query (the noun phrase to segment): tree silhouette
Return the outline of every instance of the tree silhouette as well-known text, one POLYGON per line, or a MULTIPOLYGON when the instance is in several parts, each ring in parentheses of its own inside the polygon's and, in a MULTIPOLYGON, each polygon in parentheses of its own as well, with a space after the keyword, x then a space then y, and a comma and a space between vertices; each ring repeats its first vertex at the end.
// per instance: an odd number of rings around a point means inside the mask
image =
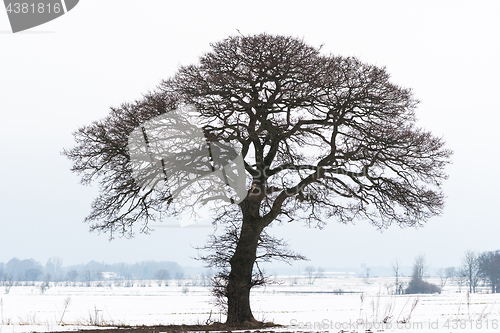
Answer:
POLYGON ((392 224, 403 226, 419 226, 431 217, 441 213, 444 201, 440 186, 445 177, 444 168, 448 162, 452 151, 445 149, 443 140, 416 126, 415 110, 418 103, 411 90, 393 85, 385 69, 363 63, 355 58, 320 54, 321 50, 292 37, 261 34, 253 36, 237 36, 212 44, 212 51, 200 57, 199 64, 180 67, 176 75, 162 82, 158 89, 138 101, 113 108, 107 118, 79 129, 75 134, 76 146, 63 152, 74 162, 72 170, 81 174, 84 185, 99 180, 101 193, 94 201, 90 215, 86 219, 94 230, 131 235, 133 225, 139 221, 142 232, 147 232, 151 221, 161 218, 162 214, 176 214, 172 207, 173 198, 169 188, 141 187, 132 175, 131 159, 127 149, 128 135, 146 121, 185 106, 194 107, 204 121, 202 129, 208 143, 219 143, 235 148, 243 158, 246 175, 246 196, 217 210, 214 224, 225 226, 227 232, 212 237, 207 247, 214 251, 203 258, 225 269, 218 289, 227 302, 227 323, 236 324, 255 320, 250 309, 250 289, 264 281, 255 264, 258 260, 284 259, 289 260, 304 258, 288 250, 284 241, 268 235, 267 230, 272 223, 303 221, 306 225, 322 227, 330 220, 347 223, 357 219, 366 220, 378 228, 385 228, 392 224), (221 248, 219 240, 228 246, 221 248))
POLYGON ((477 259, 478 261, 479 276, 484 280, 488 281, 491 287, 491 293, 498 293, 500 286, 500 251, 492 251, 490 252, 485 252, 479 255, 477 259))
POLYGON ((424 274, 427 267, 425 256, 421 255, 416 258, 414 263, 412 276, 407 288, 405 290, 405 294, 414 294, 421 293, 425 294, 430 293, 441 293, 441 288, 436 285, 430 283, 423 280, 424 274))
POLYGON ((479 264, 480 264, 477 253, 471 250, 467 250, 462 261, 462 265, 461 270, 466 282, 469 287, 469 293, 475 293, 479 281, 480 275, 480 268, 479 264))

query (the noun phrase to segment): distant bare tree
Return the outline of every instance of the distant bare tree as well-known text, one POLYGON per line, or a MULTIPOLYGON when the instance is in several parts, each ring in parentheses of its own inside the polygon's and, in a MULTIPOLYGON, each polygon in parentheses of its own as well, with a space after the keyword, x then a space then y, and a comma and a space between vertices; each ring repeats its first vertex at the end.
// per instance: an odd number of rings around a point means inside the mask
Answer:
POLYGON ((101 280, 103 279, 103 275, 102 272, 101 272, 88 269, 84 271, 84 281, 86 282, 87 286, 90 286, 92 281, 96 281, 101 280))
POLYGON ((440 287, 442 288, 446 285, 447 281, 447 277, 444 268, 440 268, 437 270, 437 274, 440 279, 440 287))
POLYGON ((307 266, 305 269, 306 274, 308 279, 308 284, 314 284, 315 280, 323 277, 324 269, 322 268, 321 267, 317 269, 313 266, 307 266))
POLYGON ((397 257, 393 262, 392 266, 393 274, 395 278, 395 294, 402 294, 402 289, 401 285, 399 281, 400 274, 400 261, 397 257))
POLYGON ((414 277, 417 279, 422 280, 424 276, 425 272, 427 268, 427 263, 424 255, 419 255, 415 260, 413 269, 413 273, 412 277, 414 277))
POLYGON ((158 270, 155 274, 155 279, 157 280, 158 286, 162 286, 163 282, 165 282, 165 286, 169 285, 168 284, 168 280, 170 279, 170 274, 168 270, 162 269, 160 270, 158 270))
POLYGON ((461 268, 462 274, 465 278, 465 281, 469 288, 469 293, 475 293, 478 285, 479 279, 479 263, 478 256, 475 251, 467 250, 462 261, 462 266, 461 268))
POLYGON ((39 289, 42 295, 43 294, 44 294, 46 290, 50 288, 50 282, 52 279, 52 278, 51 274, 47 273, 44 278, 40 285, 39 284, 39 289))
POLYGON ((455 275, 455 267, 449 267, 445 268, 441 268, 437 270, 437 273, 440 279, 440 284, 441 288, 445 287, 449 279, 452 279, 455 275))
POLYGON ((500 290, 500 251, 484 252, 478 257, 479 267, 479 273, 482 279, 489 283, 491 288, 491 293, 498 293, 500 290))
POLYGON ((442 289, 435 285, 427 282, 423 280, 424 275, 427 268, 427 264, 426 261, 425 256, 421 255, 416 258, 414 264, 412 277, 406 290, 405 291, 406 294, 429 293, 440 293, 442 289))
POLYGON ((318 267, 317 271, 316 272, 315 279, 320 279, 324 277, 324 273, 325 271, 322 267, 318 267))
POLYGON ((67 276, 67 280, 73 284, 74 285, 75 285, 77 277, 78 277, 78 272, 76 270, 72 270, 68 272, 67 276))
POLYGON ((62 258, 58 257, 53 257, 49 259, 48 260, 45 266, 45 270, 46 274, 50 274, 50 275, 55 283, 59 282, 62 278, 61 271, 63 260, 62 258))
POLYGON ((458 287, 458 291, 461 292, 463 286, 465 285, 466 281, 465 272, 461 269, 463 268, 458 268, 460 269, 455 269, 455 271, 454 280, 458 287))
POLYGON ((307 266, 305 269, 306 274, 308 278, 308 284, 313 284, 313 277, 315 270, 316 269, 312 266, 307 266))
POLYGON ((5 289, 5 294, 9 294, 11 287, 14 285, 12 276, 8 273, 4 273, 2 278, 2 282, 5 289))
POLYGON ((455 276, 456 272, 455 267, 447 267, 445 270, 445 276, 449 279, 453 278, 455 276))
POLYGON ((184 273, 180 272, 179 272, 175 274, 175 277, 177 286, 182 286, 185 278, 184 273))

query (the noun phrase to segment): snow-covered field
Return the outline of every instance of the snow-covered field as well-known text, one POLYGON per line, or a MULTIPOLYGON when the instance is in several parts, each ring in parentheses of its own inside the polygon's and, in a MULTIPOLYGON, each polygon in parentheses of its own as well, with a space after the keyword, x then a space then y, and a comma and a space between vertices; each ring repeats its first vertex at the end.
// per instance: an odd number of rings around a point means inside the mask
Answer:
MULTIPOLYGON (((340 277, 317 279, 311 286, 306 279, 282 277, 282 283, 256 289, 252 294, 252 307, 257 320, 276 322, 288 327, 279 330, 293 331, 368 332, 366 330, 390 332, 447 332, 498 331, 500 326, 500 294, 478 293, 468 295, 465 285, 459 293, 456 285, 446 285, 441 294, 429 295, 389 295, 395 278, 368 278, 340 277)), ((141 281, 130 287, 118 287, 109 281, 96 286, 52 286, 42 294, 38 286, 14 286, 7 295, 0 288, 0 333, 42 331, 72 330, 102 325, 204 324, 209 320, 221 320, 225 319, 211 303, 212 297, 208 287, 192 286, 178 286, 172 281, 171 285, 159 287, 154 281, 141 281)), ((427 279, 427 281, 438 284, 439 280, 427 279)))

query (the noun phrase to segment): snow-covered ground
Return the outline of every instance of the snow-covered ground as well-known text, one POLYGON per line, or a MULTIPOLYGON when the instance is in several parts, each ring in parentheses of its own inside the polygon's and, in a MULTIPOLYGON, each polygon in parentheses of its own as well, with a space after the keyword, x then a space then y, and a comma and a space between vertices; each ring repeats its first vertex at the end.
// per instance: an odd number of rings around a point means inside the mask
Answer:
MULTIPOLYGON (((307 332, 311 331, 350 332, 382 331, 387 332, 447 332, 496 331, 500 328, 500 295, 487 293, 487 289, 482 289, 483 293, 467 294, 465 285, 459 293, 457 286, 448 284, 439 295, 391 295, 393 278, 370 278, 338 277, 318 279, 312 285, 304 278, 277 277, 283 284, 273 284, 263 288, 256 288, 252 294, 252 306, 255 317, 259 320, 275 322, 287 326, 284 330, 307 332)), ((225 320, 224 316, 211 304, 212 298, 209 287, 193 286, 177 286, 173 280, 169 286, 159 286, 153 281, 143 281, 131 287, 118 287, 109 281, 97 286, 52 286, 42 294, 38 286, 14 286, 7 295, 4 289, 0 289, 0 333, 69 330, 91 327, 96 324, 114 325, 204 324, 209 320, 225 320)), ((439 284, 439 280, 427 279, 427 281, 439 284)))

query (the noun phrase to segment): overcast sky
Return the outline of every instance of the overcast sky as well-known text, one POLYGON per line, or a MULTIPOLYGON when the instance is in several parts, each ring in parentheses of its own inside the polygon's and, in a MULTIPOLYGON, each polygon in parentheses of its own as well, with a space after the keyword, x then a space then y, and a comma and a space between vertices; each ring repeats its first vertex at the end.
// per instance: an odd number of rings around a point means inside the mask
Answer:
POLYGON ((272 233, 286 238, 295 250, 309 257, 312 265, 327 267, 390 265, 395 258, 400 258, 402 265, 411 265, 416 255, 425 254, 431 267, 457 266, 466 250, 485 251, 500 249, 500 226, 498 214, 499 165, 500 69, 500 1, 168 1, 82 0, 72 11, 55 20, 21 33, 11 34, 7 13, 0 8, 0 105, 1 119, 0 142, 0 263, 15 257, 22 259, 33 258, 44 263, 52 256, 62 257, 64 266, 93 260, 109 262, 153 260, 172 260, 184 265, 202 265, 190 258, 197 254, 192 246, 203 245, 212 228, 158 228, 151 234, 108 242, 108 236, 88 232, 88 225, 81 222, 90 211, 90 204, 99 189, 80 185, 78 177, 70 172, 70 162, 59 153, 73 145, 72 132, 82 126, 106 116, 110 107, 139 98, 163 79, 173 75, 178 67, 196 62, 199 56, 210 49, 209 44, 240 32, 244 34, 271 33, 300 37, 313 46, 323 45, 323 52, 356 57, 365 62, 387 67, 394 83, 413 88, 416 97, 422 101, 417 111, 420 125, 445 138, 448 147, 454 150, 453 163, 447 170, 451 178, 444 184, 447 200, 444 215, 432 219, 422 228, 417 229, 394 226, 382 232, 362 221, 352 225, 342 225, 332 219, 324 230, 309 229, 295 223, 273 227, 272 233))

